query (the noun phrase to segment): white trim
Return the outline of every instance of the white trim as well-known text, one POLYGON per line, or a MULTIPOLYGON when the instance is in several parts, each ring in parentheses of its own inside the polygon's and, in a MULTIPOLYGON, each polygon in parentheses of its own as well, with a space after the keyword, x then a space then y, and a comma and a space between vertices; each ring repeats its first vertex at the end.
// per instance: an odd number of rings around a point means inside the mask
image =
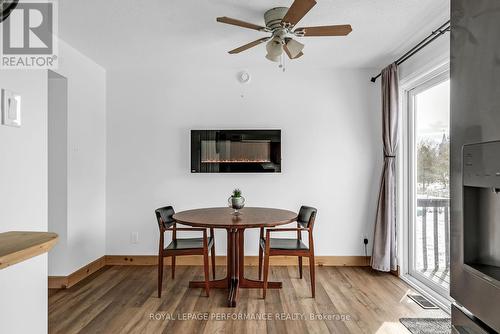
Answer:
POLYGON ((448 58, 448 60, 441 62, 434 66, 426 67, 426 70, 420 71, 415 72, 400 81, 400 91, 403 95, 407 92, 428 81, 435 77, 440 75, 445 72, 450 72, 450 63, 448 58))
POLYGON ((400 92, 407 90, 410 90, 411 87, 414 87, 445 70, 449 71, 450 67, 450 61, 449 54, 436 59, 432 64, 427 64, 426 66, 422 66, 420 69, 409 74, 400 80, 400 92))

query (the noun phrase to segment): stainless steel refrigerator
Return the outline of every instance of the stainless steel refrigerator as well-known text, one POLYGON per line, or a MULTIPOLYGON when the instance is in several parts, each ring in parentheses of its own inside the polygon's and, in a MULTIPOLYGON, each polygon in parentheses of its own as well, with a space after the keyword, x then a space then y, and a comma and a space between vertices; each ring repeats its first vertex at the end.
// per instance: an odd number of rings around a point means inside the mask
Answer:
POLYGON ((456 301, 452 308, 452 322, 455 331, 462 333, 477 333, 500 332, 500 0, 451 0, 451 26, 451 194, 451 295, 456 301))

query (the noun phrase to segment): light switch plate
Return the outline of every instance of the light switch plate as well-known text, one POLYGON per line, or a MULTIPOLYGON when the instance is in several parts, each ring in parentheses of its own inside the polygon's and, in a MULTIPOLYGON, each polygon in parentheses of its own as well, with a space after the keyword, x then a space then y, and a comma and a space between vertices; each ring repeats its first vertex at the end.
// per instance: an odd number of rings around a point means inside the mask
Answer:
POLYGON ((139 233, 137 232, 133 232, 132 231, 130 240, 132 244, 138 244, 139 242, 139 233))
POLYGON ((6 89, 1 89, 1 102, 0 106, 1 108, 2 124, 7 126, 20 127, 21 125, 21 96, 11 91, 6 89))

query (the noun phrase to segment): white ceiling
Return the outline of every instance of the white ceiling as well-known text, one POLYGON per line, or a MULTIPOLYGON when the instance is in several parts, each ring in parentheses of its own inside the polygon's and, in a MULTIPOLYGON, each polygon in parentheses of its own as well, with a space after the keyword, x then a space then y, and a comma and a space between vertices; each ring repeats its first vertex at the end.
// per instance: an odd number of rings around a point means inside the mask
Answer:
MULTIPOLYGON (((214 20, 218 16, 227 16, 263 25, 263 13, 271 7, 290 6, 293 0, 255 0, 249 1, 221 0, 59 0, 59 34, 61 38, 106 68, 136 67, 170 67, 180 63, 184 66, 202 63, 206 66, 232 66, 242 68, 270 63, 264 58, 265 46, 261 45, 238 55, 229 55, 226 51, 262 37, 265 33, 218 23, 214 20)), ((299 39, 305 44, 304 57, 294 61, 294 66, 378 68, 397 58, 449 18, 449 0, 318 0, 317 4, 298 25, 305 26, 340 24, 352 24, 353 32, 347 37, 312 37, 299 39)))

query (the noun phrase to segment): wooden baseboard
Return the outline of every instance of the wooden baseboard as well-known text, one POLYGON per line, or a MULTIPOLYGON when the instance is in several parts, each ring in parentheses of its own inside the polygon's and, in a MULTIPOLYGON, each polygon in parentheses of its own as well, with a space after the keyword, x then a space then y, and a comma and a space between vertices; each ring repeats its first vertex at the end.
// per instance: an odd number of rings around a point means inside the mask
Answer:
MULTIPOLYGON (((106 255, 77 270, 68 276, 49 276, 48 283, 48 287, 52 289, 62 289, 71 287, 100 269, 107 265, 157 265, 159 259, 154 255, 106 255)), ((315 261, 317 266, 369 266, 371 258, 363 256, 316 256, 315 261)), ((270 258, 270 265, 279 266, 289 266, 298 265, 298 261, 296 256, 274 256, 270 258)), ((202 256, 178 256, 176 259, 176 265, 180 266, 203 265, 202 256)), ((258 266, 258 256, 245 256, 245 265, 254 266, 258 266)), ((216 265, 226 265, 226 256, 216 256, 216 265)), ((171 265, 171 258, 165 258, 164 265, 171 265)), ((303 258, 304 264, 308 265, 308 258, 303 258)))
POLYGON ((391 270, 390 273, 395 276, 398 277, 400 277, 400 268, 398 264, 396 270, 391 270))
POLYGON ((103 256, 84 266, 71 274, 67 276, 49 276, 48 281, 48 287, 57 289, 64 288, 68 288, 76 284, 85 278, 89 276, 105 266, 106 264, 106 258, 107 257, 103 256))
MULTIPOLYGON (((316 256, 315 261, 317 266, 369 266, 370 262, 369 257, 361 256, 316 256)), ((108 255, 106 258, 106 265, 156 265, 158 262, 157 256, 151 255, 139 255, 135 256, 131 255, 108 255)), ((285 266, 298 265, 298 261, 296 256, 274 256, 270 258, 270 265, 281 266, 285 266)), ((184 266, 195 265, 203 265, 202 256, 180 256, 176 258, 176 265, 184 266)), ((245 265, 252 266, 258 266, 258 256, 245 256, 245 265)), ((216 256, 216 265, 226 265, 226 256, 216 256)), ((164 265, 171 265, 171 258, 165 258, 164 265)), ((303 258, 304 264, 308 265, 308 258, 303 258)))
POLYGON ((48 279, 48 288, 51 289, 62 289, 67 287, 68 283, 68 276, 49 276, 48 279))

